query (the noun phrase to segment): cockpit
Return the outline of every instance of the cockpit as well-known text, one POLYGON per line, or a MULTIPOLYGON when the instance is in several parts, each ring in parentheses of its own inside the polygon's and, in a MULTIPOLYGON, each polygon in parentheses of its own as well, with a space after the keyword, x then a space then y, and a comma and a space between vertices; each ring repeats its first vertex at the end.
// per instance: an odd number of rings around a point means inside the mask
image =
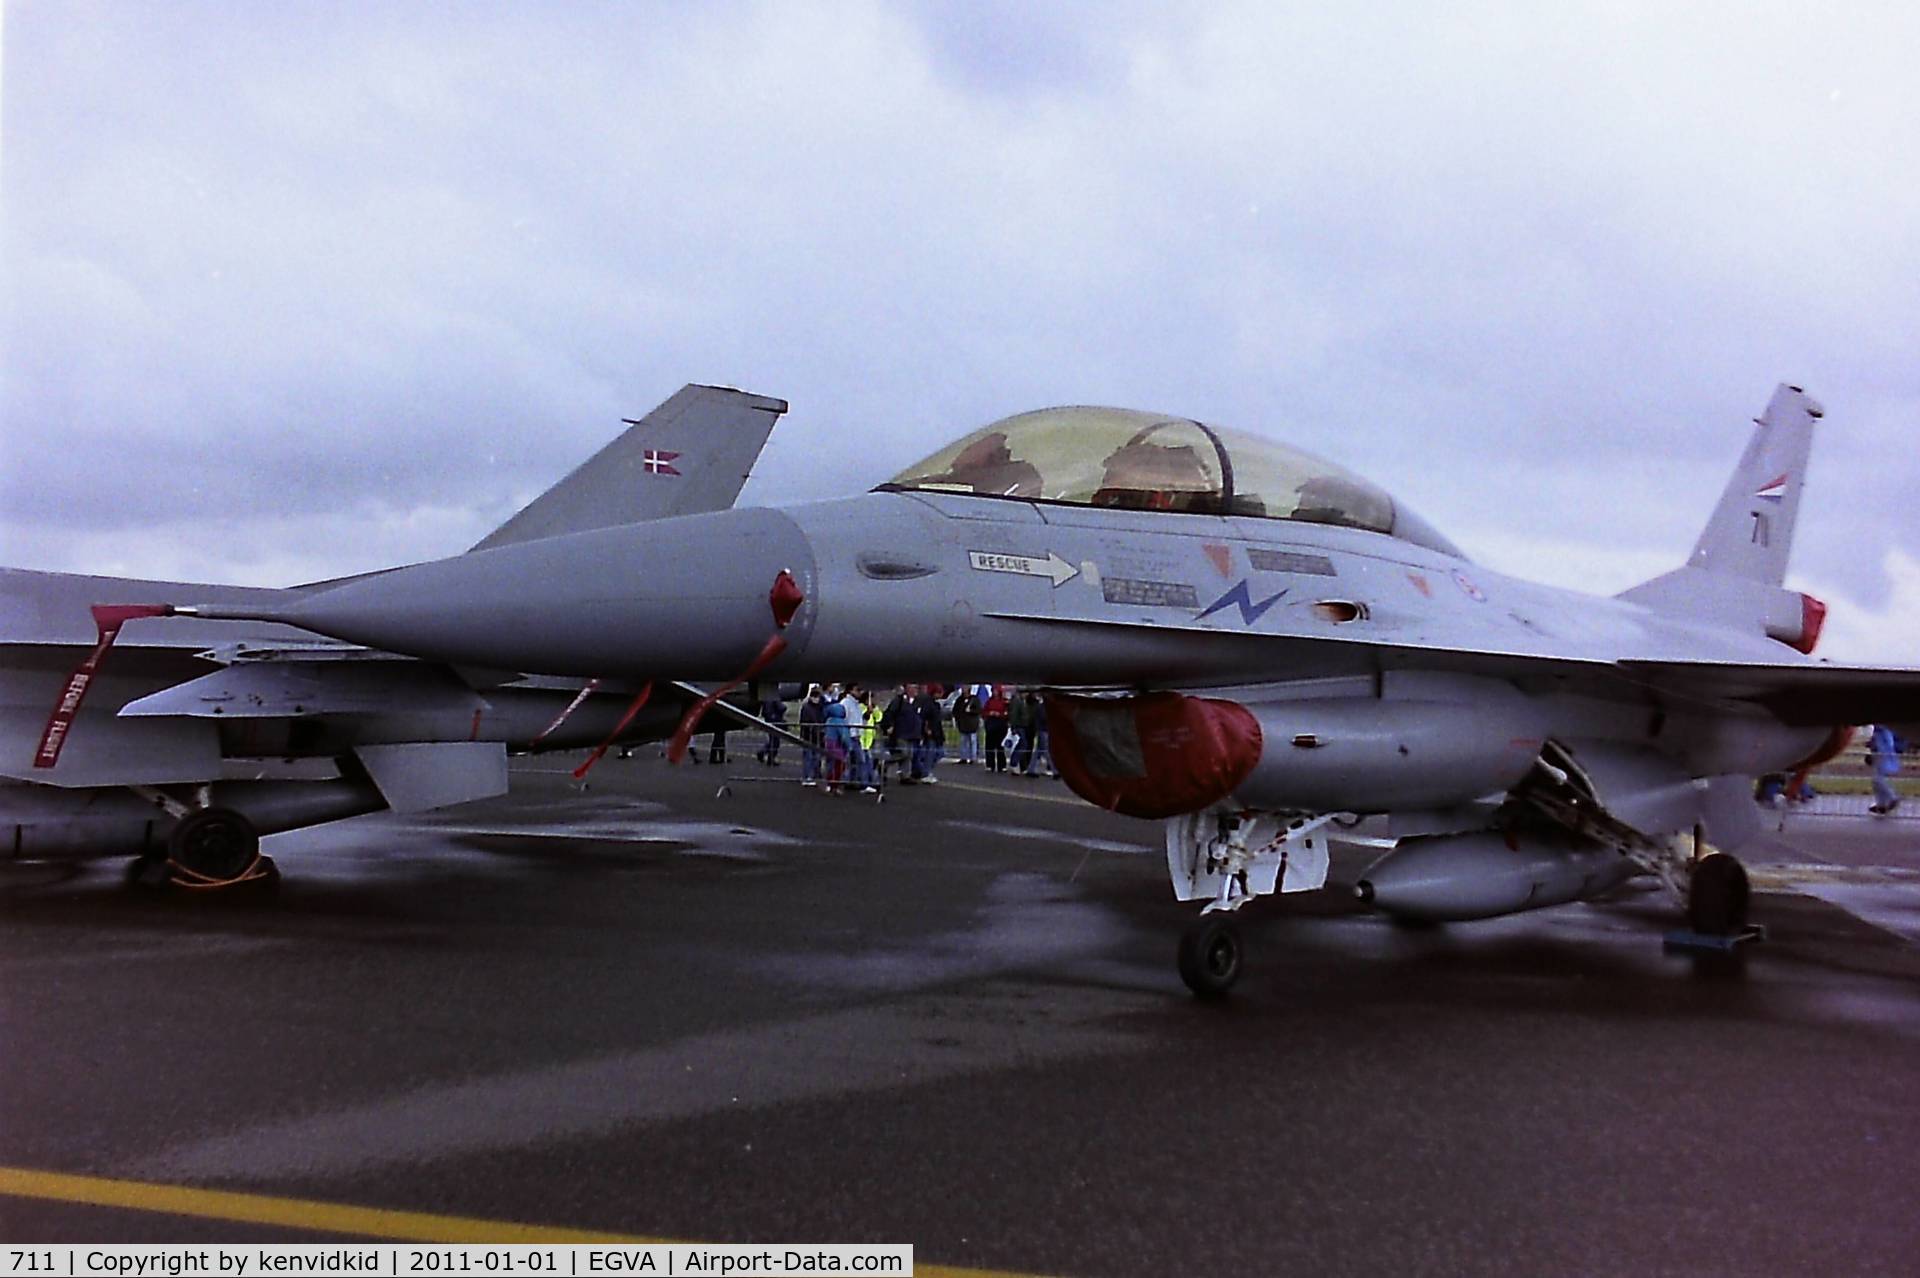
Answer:
POLYGON ((985 426, 896 475, 881 490, 915 490, 1093 507, 1282 519, 1355 528, 1393 536, 1459 557, 1460 552, 1439 533, 1376 486, 1345 469, 1278 442, 1185 419, 1115 408, 1061 407, 1020 414, 985 426))

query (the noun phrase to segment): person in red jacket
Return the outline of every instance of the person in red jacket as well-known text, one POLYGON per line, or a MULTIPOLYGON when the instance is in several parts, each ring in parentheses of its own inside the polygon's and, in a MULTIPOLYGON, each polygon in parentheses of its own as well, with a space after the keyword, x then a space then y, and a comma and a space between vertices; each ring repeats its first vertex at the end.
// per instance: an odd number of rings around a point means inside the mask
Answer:
POLYGON ((985 735, 987 768, 992 772, 1006 772, 1007 762, 1004 744, 1009 724, 1008 692, 1005 685, 990 685, 989 694, 981 704, 985 735))

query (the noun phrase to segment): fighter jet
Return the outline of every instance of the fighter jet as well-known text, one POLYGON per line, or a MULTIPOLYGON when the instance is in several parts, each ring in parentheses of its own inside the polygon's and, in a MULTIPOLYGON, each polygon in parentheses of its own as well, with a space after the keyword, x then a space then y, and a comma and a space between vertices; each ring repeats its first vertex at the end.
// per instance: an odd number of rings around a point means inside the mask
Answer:
MULTIPOLYGON (((331 640, 284 626, 153 621, 140 615, 113 614, 99 629, 89 607, 106 597, 133 606, 190 596, 239 605, 339 588, 333 581, 278 591, 0 569, 0 829, 15 860, 133 854, 130 875, 141 884, 216 887, 278 877, 271 860, 258 854, 260 835, 378 810, 416 811, 503 793, 507 751, 574 748, 665 737, 703 690, 670 684, 642 704, 636 688, 615 678, 590 682, 417 659, 331 640), (107 631, 117 642, 112 663, 103 660, 107 631)), ((481 541, 475 552, 652 519, 730 508, 786 403, 729 389, 690 385, 681 390, 481 541)))
POLYGON ((1733 854, 1759 832, 1750 778, 1811 763, 1841 748, 1851 723, 1920 712, 1920 671, 1832 666, 1812 659, 1825 607, 1782 586, 1820 408, 1796 386, 1775 392, 1685 565, 1611 599, 1511 579, 1477 565, 1407 505, 1356 473, 1270 439, 1176 416, 1109 408, 1063 407, 1017 415, 968 434, 862 496, 779 509, 735 509, 508 545, 283 598, 180 604, 178 614, 269 621, 440 662, 638 681, 964 670, 970 677, 1044 685, 1055 762, 1075 793, 1107 809, 1162 822, 1175 896, 1204 906, 1179 948, 1181 975, 1200 996, 1223 995, 1245 965, 1234 913, 1258 896, 1322 887, 1339 823, 1382 817, 1393 844, 1357 888, 1376 909, 1413 919, 1469 920, 1597 897, 1634 875, 1655 875, 1682 901, 1697 932, 1731 936, 1747 926, 1747 878, 1733 854))

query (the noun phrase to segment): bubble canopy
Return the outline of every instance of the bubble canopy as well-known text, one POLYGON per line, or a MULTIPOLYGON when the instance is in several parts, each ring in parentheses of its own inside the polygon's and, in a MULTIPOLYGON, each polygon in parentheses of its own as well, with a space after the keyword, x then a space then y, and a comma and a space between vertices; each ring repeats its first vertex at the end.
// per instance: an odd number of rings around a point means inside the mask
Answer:
POLYGON ((881 490, 916 490, 1093 507, 1282 519, 1347 527, 1398 537, 1454 556, 1461 554, 1443 536, 1372 483, 1338 466, 1278 442, 1181 418, 1114 408, 1062 406, 1008 417, 975 431, 896 475, 881 490))

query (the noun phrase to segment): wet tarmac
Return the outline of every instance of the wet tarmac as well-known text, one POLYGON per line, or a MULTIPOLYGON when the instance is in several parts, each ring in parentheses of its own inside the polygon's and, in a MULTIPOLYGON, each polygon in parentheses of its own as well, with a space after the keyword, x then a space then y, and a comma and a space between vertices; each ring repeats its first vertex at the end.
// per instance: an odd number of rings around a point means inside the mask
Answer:
MULTIPOLYGON (((718 770, 647 759, 605 760, 582 792, 551 759, 521 769, 510 798, 418 818, 372 817, 270 840, 287 881, 268 899, 130 898, 111 863, 68 872, 15 867, 0 880, 0 1166, 689 1241, 911 1241, 920 1262, 1026 1273, 1909 1273, 1920 1248, 1920 823, 1795 816, 1769 838, 1755 912, 1772 937, 1732 967, 1663 953, 1671 913, 1655 892, 1438 930, 1398 928, 1333 890, 1248 912, 1253 966, 1225 1007, 1194 1004, 1174 973, 1173 948, 1190 912, 1170 900, 1157 828, 1081 806, 1051 782, 988 778, 949 765, 942 784, 862 798, 742 781, 717 798, 718 770)), ((0 1193, 0 1236, 9 1241, 292 1240, 298 1230, 0 1193)), ((1334 877, 1351 882, 1371 851, 1337 858, 1334 877)))

